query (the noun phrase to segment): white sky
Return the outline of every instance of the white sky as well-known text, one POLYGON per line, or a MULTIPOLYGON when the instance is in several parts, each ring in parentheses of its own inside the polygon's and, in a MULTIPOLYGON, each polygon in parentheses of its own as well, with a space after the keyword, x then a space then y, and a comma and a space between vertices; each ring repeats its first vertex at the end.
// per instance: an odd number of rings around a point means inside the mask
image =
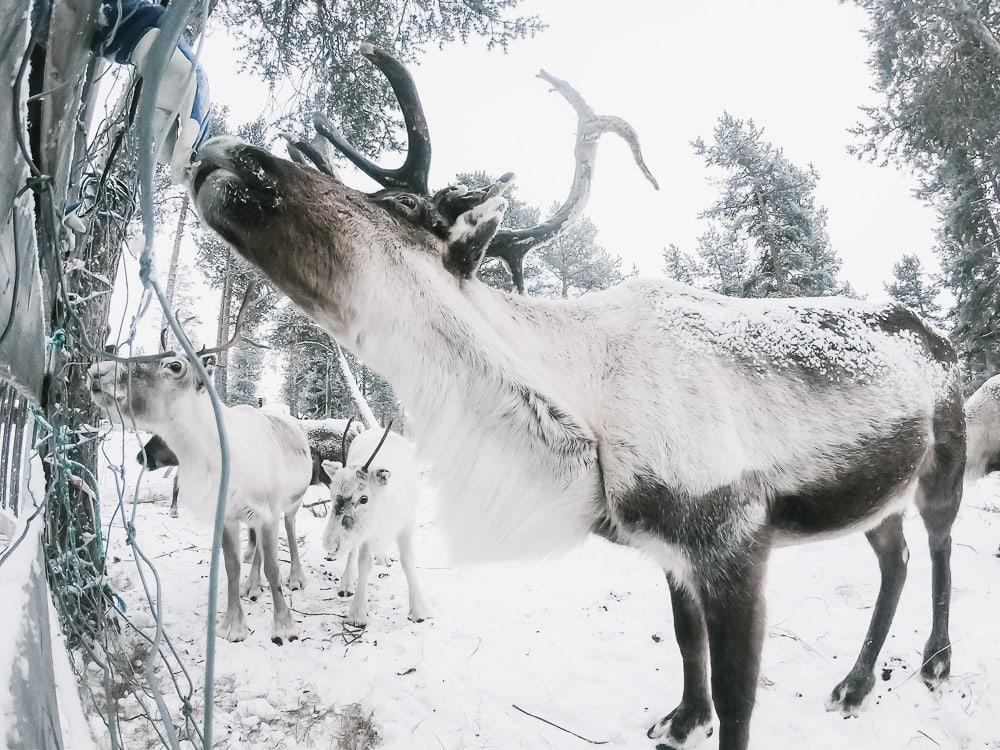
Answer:
MULTIPOLYGON (((854 138, 846 131, 861 118, 860 107, 877 101, 866 64, 868 48, 860 33, 866 17, 859 9, 830 0, 708 0, 699 3, 622 0, 612 3, 571 0, 524 0, 523 11, 540 15, 550 27, 533 40, 514 44, 507 55, 476 42, 433 51, 413 71, 429 122, 434 150, 431 187, 444 186, 458 171, 516 172, 520 197, 544 208, 565 197, 570 182, 575 117, 570 107, 535 76, 541 67, 573 84, 599 113, 620 115, 636 126, 648 161, 662 188, 657 194, 642 178, 624 145, 610 136, 602 143, 593 194, 587 212, 599 226, 601 243, 648 274, 661 271, 661 249, 672 241, 691 251, 703 225, 696 217, 716 197, 707 170, 694 154, 689 141, 708 136, 723 109, 741 118, 752 118, 800 166, 812 161, 820 174, 818 200, 829 209, 830 238, 844 261, 843 276, 862 292, 880 296, 894 260, 906 252, 920 254, 929 270, 938 266, 931 252, 933 213, 912 196, 915 179, 894 169, 867 164, 846 152, 854 138)), ((266 94, 253 82, 237 75, 229 41, 217 34, 209 38, 204 53, 215 101, 230 106, 234 121, 251 120, 266 110, 266 94)), ((391 167, 402 157, 390 154, 383 160, 391 167)), ((351 178, 360 187, 370 186, 362 175, 351 178)))
MULTIPOLYGON (((601 243, 646 274, 661 273, 661 251, 671 241, 691 252, 704 224, 696 217, 716 196, 707 171, 689 144, 697 136, 708 138, 721 111, 756 121, 796 164, 812 163, 820 173, 818 200, 828 208, 831 242, 844 261, 841 275, 860 292, 879 299, 893 263, 903 252, 919 254, 928 270, 938 270, 932 248, 934 212, 913 198, 914 178, 898 169, 861 162, 846 151, 854 139, 847 130, 861 118, 860 107, 878 102, 866 64, 868 48, 860 32, 866 19, 859 9, 830 0, 706 0, 699 2, 524 0, 522 11, 539 14, 550 27, 532 40, 514 43, 506 56, 478 42, 430 51, 413 70, 430 127, 434 149, 431 189, 445 185, 459 171, 516 172, 519 197, 544 208, 564 198, 571 179, 575 115, 569 106, 534 75, 541 67, 573 84, 599 113, 621 115, 637 128, 648 163, 661 185, 658 193, 641 177, 626 146, 609 135, 601 145, 593 191, 587 211, 599 228, 601 243)), ((215 104, 229 106, 233 123, 246 122, 269 112, 266 86, 240 73, 232 41, 219 31, 208 35, 202 54, 215 104)), ((363 175, 348 172, 347 181, 364 190, 374 187, 363 175)), ((213 331, 211 306, 206 303, 205 336, 213 331)), ((161 263, 169 251, 169 238, 158 241, 161 263)), ((390 154, 382 162, 392 167, 403 157, 390 154)))

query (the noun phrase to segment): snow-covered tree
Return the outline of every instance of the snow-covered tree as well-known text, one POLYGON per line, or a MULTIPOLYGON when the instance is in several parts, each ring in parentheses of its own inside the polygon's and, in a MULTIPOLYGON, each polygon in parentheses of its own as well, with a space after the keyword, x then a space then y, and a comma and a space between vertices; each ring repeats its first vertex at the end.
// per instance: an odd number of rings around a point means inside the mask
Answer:
POLYGON ((367 41, 392 52, 401 62, 412 63, 427 49, 476 38, 484 40, 488 48, 506 49, 515 40, 531 37, 545 27, 537 17, 516 14, 520 0, 480 0, 451 3, 411 2, 407 0, 357 0, 353 2, 315 2, 311 0, 262 0, 255 2, 223 0, 216 15, 238 40, 240 54, 236 62, 275 85, 283 81, 293 83, 296 92, 288 116, 287 127, 311 131, 311 116, 316 110, 329 115, 358 150, 369 153, 400 150, 397 118, 390 115, 397 106, 386 79, 372 66, 358 63, 358 41, 367 41))
POLYGON ((869 62, 884 98, 879 105, 865 109, 866 120, 854 130, 860 138, 859 152, 881 161, 894 160, 915 169, 921 180, 920 194, 939 214, 938 251, 942 264, 942 282, 956 297, 950 317, 952 336, 962 353, 970 391, 1000 368, 1000 211, 1000 129, 997 118, 1000 107, 1000 14, 995 1, 951 0, 853 0, 870 16, 866 37, 873 49, 869 62))
MULTIPOLYGON (((535 295, 566 298, 573 297, 595 290, 606 289, 623 280, 620 258, 612 254, 597 242, 598 229, 589 217, 583 216, 553 240, 539 248, 535 253, 540 272, 527 287, 528 292, 535 295)), ((550 216, 559 208, 558 203, 549 208, 550 216)))
POLYGON ((826 229, 826 209, 816 204, 815 193, 818 175, 811 166, 804 169, 793 164, 779 148, 764 140, 763 131, 751 120, 739 120, 725 112, 717 123, 710 144, 698 138, 692 145, 708 167, 718 170, 723 175, 715 180, 720 190, 720 198, 701 215, 710 222, 712 228, 699 242, 699 254, 710 268, 715 265, 716 286, 727 293, 753 297, 792 296, 821 296, 839 293, 843 288, 836 278, 842 263, 831 247, 826 229))
POLYGON ((887 292, 892 298, 906 305, 924 317, 935 320, 942 309, 937 301, 939 291, 938 285, 925 276, 921 261, 916 255, 905 254, 893 265, 893 281, 884 285, 887 292))
POLYGON ((674 280, 688 284, 695 285, 704 272, 697 259, 682 250, 675 244, 671 243, 662 252, 664 264, 663 268, 665 275, 674 280))

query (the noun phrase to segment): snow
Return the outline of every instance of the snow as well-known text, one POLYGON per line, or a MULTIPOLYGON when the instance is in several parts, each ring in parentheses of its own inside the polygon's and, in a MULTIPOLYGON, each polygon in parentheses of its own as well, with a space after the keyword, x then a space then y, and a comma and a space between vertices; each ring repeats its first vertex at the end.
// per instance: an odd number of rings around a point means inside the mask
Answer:
MULTIPOLYGON (((543 562, 459 568, 447 562, 443 540, 432 522, 433 492, 427 491, 415 545, 420 573, 435 618, 418 625, 408 621, 406 583, 398 562, 388 568, 376 567, 370 594, 370 625, 360 636, 343 629, 349 601, 337 597, 335 583, 344 563, 325 561, 320 539, 324 520, 302 510, 298 527, 308 583, 304 591, 289 592, 302 640, 280 648, 270 643, 270 598, 244 603, 252 635, 243 643, 217 642, 216 739, 221 748, 331 748, 344 726, 364 726, 370 714, 387 748, 579 749, 589 744, 515 709, 515 705, 614 750, 651 749, 645 730, 677 704, 681 690, 681 663, 674 640, 665 577, 647 557, 594 538, 569 554, 543 562)), ((970 488, 954 531, 953 667, 951 680, 932 694, 918 676, 922 649, 930 628, 930 568, 922 522, 910 517, 906 527, 911 553, 908 581, 889 640, 879 661, 876 687, 860 716, 848 719, 824 710, 825 698, 851 666, 864 637, 878 587, 877 563, 862 535, 777 551, 772 557, 767 589, 769 608, 761 680, 753 726, 754 747, 969 749, 1000 750, 1000 634, 994 606, 1000 586, 1000 478, 989 478, 970 488)), ((140 494, 156 498, 139 506, 135 533, 166 583, 164 623, 198 685, 203 675, 209 532, 181 508, 179 519, 168 517, 169 479, 145 476, 140 494)), ((145 609, 127 546, 119 544, 108 567, 132 614, 145 609)), ((128 723, 128 748, 146 747, 151 735, 140 720, 128 723)), ((105 519, 114 499, 110 471, 103 470, 105 519)), ((138 475, 131 440, 123 450, 129 479, 138 475)), ((282 541, 282 574, 288 575, 287 549, 282 541)), ((200 687, 194 701, 200 717, 200 687)))

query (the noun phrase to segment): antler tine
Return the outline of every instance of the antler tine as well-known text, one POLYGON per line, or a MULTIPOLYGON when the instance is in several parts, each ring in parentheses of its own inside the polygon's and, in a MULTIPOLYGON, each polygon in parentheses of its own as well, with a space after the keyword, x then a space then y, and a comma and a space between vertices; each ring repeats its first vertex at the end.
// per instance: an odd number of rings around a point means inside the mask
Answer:
POLYGON ((347 462, 347 439, 348 433, 354 420, 353 414, 349 419, 342 435, 341 446, 342 450, 341 459, 342 464, 346 466, 347 462))
POLYGON ((249 282, 238 311, 233 335, 228 341, 221 345, 207 349, 203 347, 198 353, 199 357, 223 352, 233 347, 242 339, 242 333, 248 313, 268 295, 266 289, 254 299, 257 286, 257 282, 249 282))
POLYGON ((375 164, 349 144, 327 117, 320 113, 314 114, 314 124, 318 132, 340 151, 361 170, 384 187, 401 189, 427 196, 431 154, 431 144, 428 126, 413 79, 402 63, 383 50, 369 43, 364 43, 359 46, 361 54, 383 72, 391 86, 402 112, 407 133, 407 154, 403 164, 395 169, 382 168, 375 164))
POLYGON ((658 184, 644 160, 635 130, 623 119, 613 116, 599 116, 570 84, 542 70, 537 76, 546 81, 573 106, 577 114, 578 126, 574 151, 576 163, 573 179, 568 197, 556 212, 547 221, 529 228, 498 231, 484 254, 503 259, 510 270, 515 287, 523 295, 523 258, 530 250, 552 239, 579 218, 588 200, 596 161, 597 145, 601 135, 608 132, 616 134, 628 143, 638 166, 645 177, 658 190, 658 184))
POLYGON ((323 173, 333 177, 338 177, 337 173, 326 157, 313 145, 301 139, 296 139, 290 134, 282 133, 281 137, 287 141, 287 149, 290 157, 297 163, 304 166, 310 164, 323 173))
POLYGON ((383 445, 390 431, 394 420, 390 419, 378 444, 366 463, 362 466, 363 471, 367 471, 383 445))
POLYGON ((160 343, 160 351, 163 352, 167 351, 168 345, 168 330, 165 326, 160 331, 159 339, 160 343))

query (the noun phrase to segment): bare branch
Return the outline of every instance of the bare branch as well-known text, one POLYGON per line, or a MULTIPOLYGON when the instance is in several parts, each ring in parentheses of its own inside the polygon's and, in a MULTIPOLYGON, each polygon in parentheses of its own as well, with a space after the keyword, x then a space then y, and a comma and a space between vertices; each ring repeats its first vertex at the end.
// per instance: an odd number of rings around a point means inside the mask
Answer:
POLYGON ((523 257, 532 249, 555 238, 581 215, 589 197, 595 165, 598 141, 604 133, 614 133, 626 141, 641 172, 655 189, 659 189, 657 182, 644 161, 637 134, 631 125, 617 116, 598 116, 578 92, 568 83, 542 70, 537 76, 552 85, 552 89, 562 95, 575 109, 578 119, 578 127, 574 151, 576 166, 569 194, 566 200, 549 220, 533 227, 515 230, 499 230, 486 252, 486 256, 502 258, 510 269, 516 289, 523 294, 523 257))

